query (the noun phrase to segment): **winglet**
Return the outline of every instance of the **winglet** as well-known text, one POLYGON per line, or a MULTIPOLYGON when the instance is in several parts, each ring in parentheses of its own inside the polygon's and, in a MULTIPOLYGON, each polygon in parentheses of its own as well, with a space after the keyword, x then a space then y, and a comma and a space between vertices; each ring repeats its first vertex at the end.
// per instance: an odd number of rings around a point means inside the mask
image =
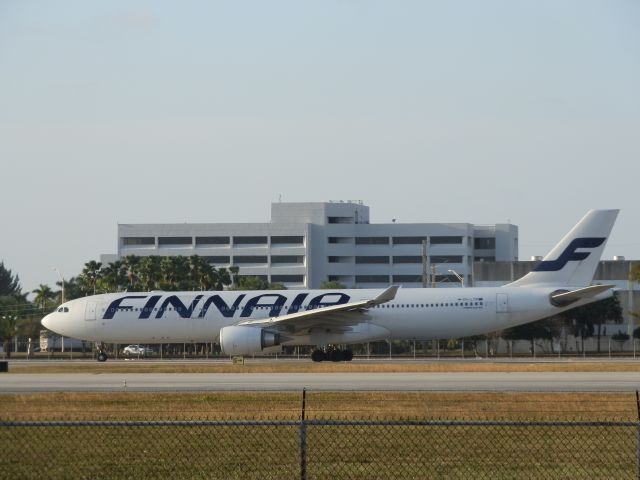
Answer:
POLYGON ((390 301, 394 299, 399 288, 399 285, 392 285, 386 289, 380 294, 369 302, 373 305, 377 305, 385 303, 390 301))

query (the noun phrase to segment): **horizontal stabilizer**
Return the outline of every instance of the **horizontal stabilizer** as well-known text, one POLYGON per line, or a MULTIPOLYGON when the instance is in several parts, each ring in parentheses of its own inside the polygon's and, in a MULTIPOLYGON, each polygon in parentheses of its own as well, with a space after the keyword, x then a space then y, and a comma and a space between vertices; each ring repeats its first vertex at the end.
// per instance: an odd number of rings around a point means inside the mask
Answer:
POLYGON ((614 285, 594 285, 591 286, 572 291, 561 291, 551 294, 550 299, 552 304, 562 307, 567 306, 582 299, 585 299, 593 297, 603 292, 611 289, 615 287, 614 285))

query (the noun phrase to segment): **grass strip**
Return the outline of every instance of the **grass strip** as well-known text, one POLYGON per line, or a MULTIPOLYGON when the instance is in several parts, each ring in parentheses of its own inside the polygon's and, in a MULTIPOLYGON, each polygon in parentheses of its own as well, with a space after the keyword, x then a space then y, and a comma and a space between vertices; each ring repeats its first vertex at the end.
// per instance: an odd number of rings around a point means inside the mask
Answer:
POLYGON ((625 362, 596 361, 592 362, 574 361, 555 361, 533 362, 451 361, 399 362, 363 361, 334 363, 330 362, 317 363, 302 361, 248 361, 243 365, 234 365, 229 362, 214 361, 193 363, 185 362, 155 362, 130 360, 123 362, 92 363, 56 362, 49 365, 41 363, 15 362, 10 364, 9 373, 149 373, 334 373, 338 372, 351 373, 372 373, 428 372, 441 373, 456 372, 640 372, 640 362, 631 361, 625 362))

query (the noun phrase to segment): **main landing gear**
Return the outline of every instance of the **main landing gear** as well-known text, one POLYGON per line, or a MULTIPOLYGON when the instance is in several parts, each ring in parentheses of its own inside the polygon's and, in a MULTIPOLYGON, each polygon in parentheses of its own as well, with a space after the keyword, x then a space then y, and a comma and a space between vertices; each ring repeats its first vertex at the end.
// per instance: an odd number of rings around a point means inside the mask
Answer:
POLYGON ((108 358, 107 354, 105 352, 105 346, 102 342, 96 345, 99 353, 98 353, 97 357, 97 361, 100 362, 106 362, 108 358))
POLYGON ((349 361, 353 360, 353 352, 350 350, 341 350, 337 348, 327 347, 328 348, 314 350, 311 355, 311 359, 315 362, 330 361, 334 362, 349 361))

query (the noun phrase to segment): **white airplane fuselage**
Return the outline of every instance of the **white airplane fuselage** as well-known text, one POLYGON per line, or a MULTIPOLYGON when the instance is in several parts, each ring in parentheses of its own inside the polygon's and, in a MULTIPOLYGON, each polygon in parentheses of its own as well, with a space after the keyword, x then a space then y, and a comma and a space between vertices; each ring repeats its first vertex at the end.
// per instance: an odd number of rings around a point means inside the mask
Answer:
MULTIPOLYGON (((267 319, 315 308, 368 299, 378 294, 381 290, 359 289, 325 290, 162 292, 134 292, 96 295, 67 302, 51 315, 56 317, 56 331, 67 336, 93 341, 113 343, 130 343, 216 342, 222 328, 250 320, 267 319)), ((613 292, 607 291, 588 301, 579 301, 561 309, 550 302, 550 294, 559 287, 532 287, 399 289, 393 300, 362 311, 359 323, 349 326, 310 328, 303 334, 297 334, 281 345, 324 345, 334 343, 354 343, 384 339, 415 339, 419 340, 457 338, 500 330, 544 318, 595 300, 610 297, 613 292)), ((46 317, 42 324, 48 326, 46 317)))
MULTIPOLYGON (((224 353, 236 355, 264 352, 287 345, 315 345, 329 352, 331 345, 357 343, 386 339, 451 339, 492 332, 545 318, 572 308, 613 296, 612 285, 591 285, 596 268, 618 213, 618 210, 590 210, 527 275, 505 286, 496 288, 462 288, 400 289, 393 285, 383 291, 370 289, 197 292, 133 292, 97 295, 67 302, 41 321, 44 326, 62 335, 99 342, 127 343, 219 342, 224 353)), ((329 356, 350 361, 352 353, 333 350, 329 356)), ((313 361, 322 361, 324 357, 319 350, 312 354, 313 361)), ((97 360, 106 361, 106 355, 102 351, 97 360)))

